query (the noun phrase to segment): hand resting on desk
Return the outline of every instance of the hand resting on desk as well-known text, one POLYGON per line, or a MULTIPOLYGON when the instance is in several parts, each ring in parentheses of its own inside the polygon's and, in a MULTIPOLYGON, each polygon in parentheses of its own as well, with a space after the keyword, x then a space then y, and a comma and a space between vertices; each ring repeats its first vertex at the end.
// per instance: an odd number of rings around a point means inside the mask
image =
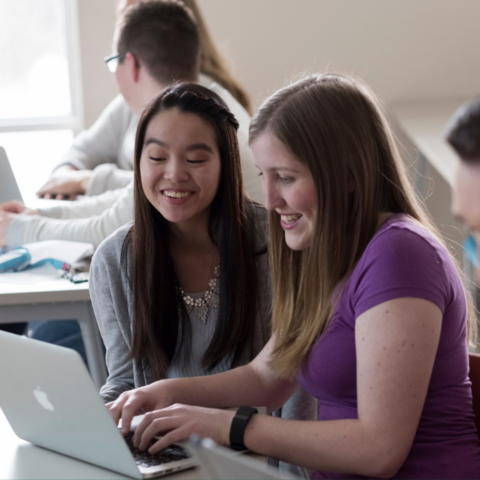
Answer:
POLYGON ((35 209, 31 209, 27 207, 21 202, 17 200, 11 200, 0 204, 0 212, 7 212, 15 214, 38 215, 39 211, 35 209))
POLYGON ((0 247, 7 246, 7 233, 9 226, 11 222, 15 216, 16 215, 8 212, 0 211, 0 247))
POLYGON ((18 214, 36 215, 38 212, 37 210, 33 210, 26 207, 20 202, 15 200, 0 204, 0 247, 7 246, 7 232, 11 222, 18 214))
POLYGON ((40 189, 36 194, 41 198, 48 199, 67 200, 75 200, 78 195, 84 195, 86 191, 92 172, 91 170, 77 170, 72 167, 64 166, 64 167, 57 169, 50 178, 40 189))

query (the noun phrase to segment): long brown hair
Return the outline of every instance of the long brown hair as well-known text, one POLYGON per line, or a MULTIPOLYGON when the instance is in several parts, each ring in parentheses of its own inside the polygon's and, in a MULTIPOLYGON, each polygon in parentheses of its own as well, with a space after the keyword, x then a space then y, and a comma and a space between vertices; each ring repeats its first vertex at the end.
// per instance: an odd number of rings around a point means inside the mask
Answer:
POLYGON ((147 127, 152 119, 160 113, 174 108, 182 112, 192 113, 207 121, 214 129, 221 159, 221 176, 217 193, 211 205, 208 228, 210 237, 218 248, 220 257, 219 304, 218 318, 212 340, 202 359, 202 367, 213 369, 223 358, 229 358, 231 367, 237 365, 244 352, 251 354, 255 319, 257 291, 253 239, 255 225, 247 218, 237 134, 238 123, 221 98, 213 92, 199 85, 184 83, 169 87, 152 100, 145 109, 140 119, 136 135, 134 173, 134 223, 125 240, 122 259, 125 270, 131 269, 130 280, 134 295, 132 359, 144 367, 149 366, 155 380, 165 378, 169 367, 180 345, 191 340, 188 315, 179 293, 178 285, 168 242, 169 234, 169 223, 148 200, 143 190, 139 165, 143 149, 147 127))
POLYGON ((295 376, 316 340, 326 329, 335 306, 334 291, 348 277, 375 233, 381 212, 403 213, 418 221, 442 242, 436 228, 419 204, 378 99, 361 81, 340 75, 325 74, 307 77, 277 92, 262 105, 250 124, 250 144, 264 131, 273 134, 300 161, 307 165, 312 175, 317 191, 317 216, 312 245, 308 250, 293 251, 286 245, 278 214, 269 212, 274 291, 273 308, 273 332, 276 340, 270 366, 280 375, 289 378, 295 376))

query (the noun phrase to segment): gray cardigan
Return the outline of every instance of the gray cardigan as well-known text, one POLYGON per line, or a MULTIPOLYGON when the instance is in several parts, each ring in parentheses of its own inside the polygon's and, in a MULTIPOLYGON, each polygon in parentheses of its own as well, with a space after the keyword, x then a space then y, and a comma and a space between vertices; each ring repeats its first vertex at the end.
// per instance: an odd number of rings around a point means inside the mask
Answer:
MULTIPOLYGON (((131 224, 127 224, 116 231, 101 244, 93 258, 90 273, 90 293, 94 310, 101 334, 106 347, 106 359, 109 376, 100 393, 105 402, 115 400, 122 392, 150 384, 153 380, 150 369, 144 368, 129 358, 132 343, 133 293, 121 264, 121 255, 123 243, 131 224)), ((259 290, 253 348, 254 352, 252 358, 243 358, 241 363, 246 364, 259 353, 270 337, 271 305, 271 282, 268 252, 256 256, 256 262, 259 290)), ((275 415, 286 419, 309 420, 317 419, 317 400, 299 389, 275 415)), ((260 251, 268 245, 267 216, 264 208, 258 205, 249 205, 248 214, 254 215, 256 228, 255 251, 260 251)), ((225 371, 228 367, 226 362, 221 364, 212 372, 201 371, 200 365, 196 372, 189 368, 182 373, 181 365, 172 365, 169 372, 169 377, 200 375, 225 371)), ((304 470, 279 462, 282 469, 305 477, 304 470)), ((208 328, 207 336, 212 337, 215 320, 211 314, 206 325, 199 326, 208 328)), ((197 322, 197 328, 199 320, 191 317, 191 322, 197 322)), ((200 359, 204 352, 195 352, 200 359)), ((195 349, 194 341, 191 349, 195 349)), ((196 328, 192 329, 194 336, 196 328)))

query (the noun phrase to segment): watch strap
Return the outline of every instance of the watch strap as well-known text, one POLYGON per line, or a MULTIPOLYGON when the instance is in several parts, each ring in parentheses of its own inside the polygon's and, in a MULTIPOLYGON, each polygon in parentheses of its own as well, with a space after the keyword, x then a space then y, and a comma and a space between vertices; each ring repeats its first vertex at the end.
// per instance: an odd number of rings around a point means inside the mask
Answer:
POLYGON ((230 432, 230 440, 231 448, 237 450, 246 450, 244 443, 244 435, 247 425, 253 414, 258 413, 258 410, 254 408, 245 406, 241 406, 237 411, 232 421, 230 432))

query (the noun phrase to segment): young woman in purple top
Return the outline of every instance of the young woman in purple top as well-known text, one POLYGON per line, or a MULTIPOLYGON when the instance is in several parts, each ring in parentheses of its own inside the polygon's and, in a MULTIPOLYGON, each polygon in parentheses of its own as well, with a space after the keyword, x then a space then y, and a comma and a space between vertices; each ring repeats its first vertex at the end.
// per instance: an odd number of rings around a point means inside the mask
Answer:
POLYGON ((254 451, 314 470, 313 478, 393 477, 398 478, 480 478, 480 449, 474 423, 468 367, 468 341, 473 320, 473 310, 456 265, 436 231, 417 202, 391 132, 375 96, 362 83, 347 77, 329 74, 309 77, 277 92, 259 109, 250 126, 250 141, 256 163, 261 172, 270 222, 274 289, 273 338, 253 362, 223 374, 191 379, 165 380, 125 393, 109 407, 115 421, 122 417, 125 431, 140 406, 149 412, 135 432, 134 443, 144 449, 152 437, 159 432, 166 435, 149 449, 153 452, 194 433, 213 438, 217 443, 243 445, 254 451), (320 400, 319 422, 291 421, 256 415, 244 407, 245 416, 213 408, 266 405, 271 412, 287 400, 298 384, 320 400))

